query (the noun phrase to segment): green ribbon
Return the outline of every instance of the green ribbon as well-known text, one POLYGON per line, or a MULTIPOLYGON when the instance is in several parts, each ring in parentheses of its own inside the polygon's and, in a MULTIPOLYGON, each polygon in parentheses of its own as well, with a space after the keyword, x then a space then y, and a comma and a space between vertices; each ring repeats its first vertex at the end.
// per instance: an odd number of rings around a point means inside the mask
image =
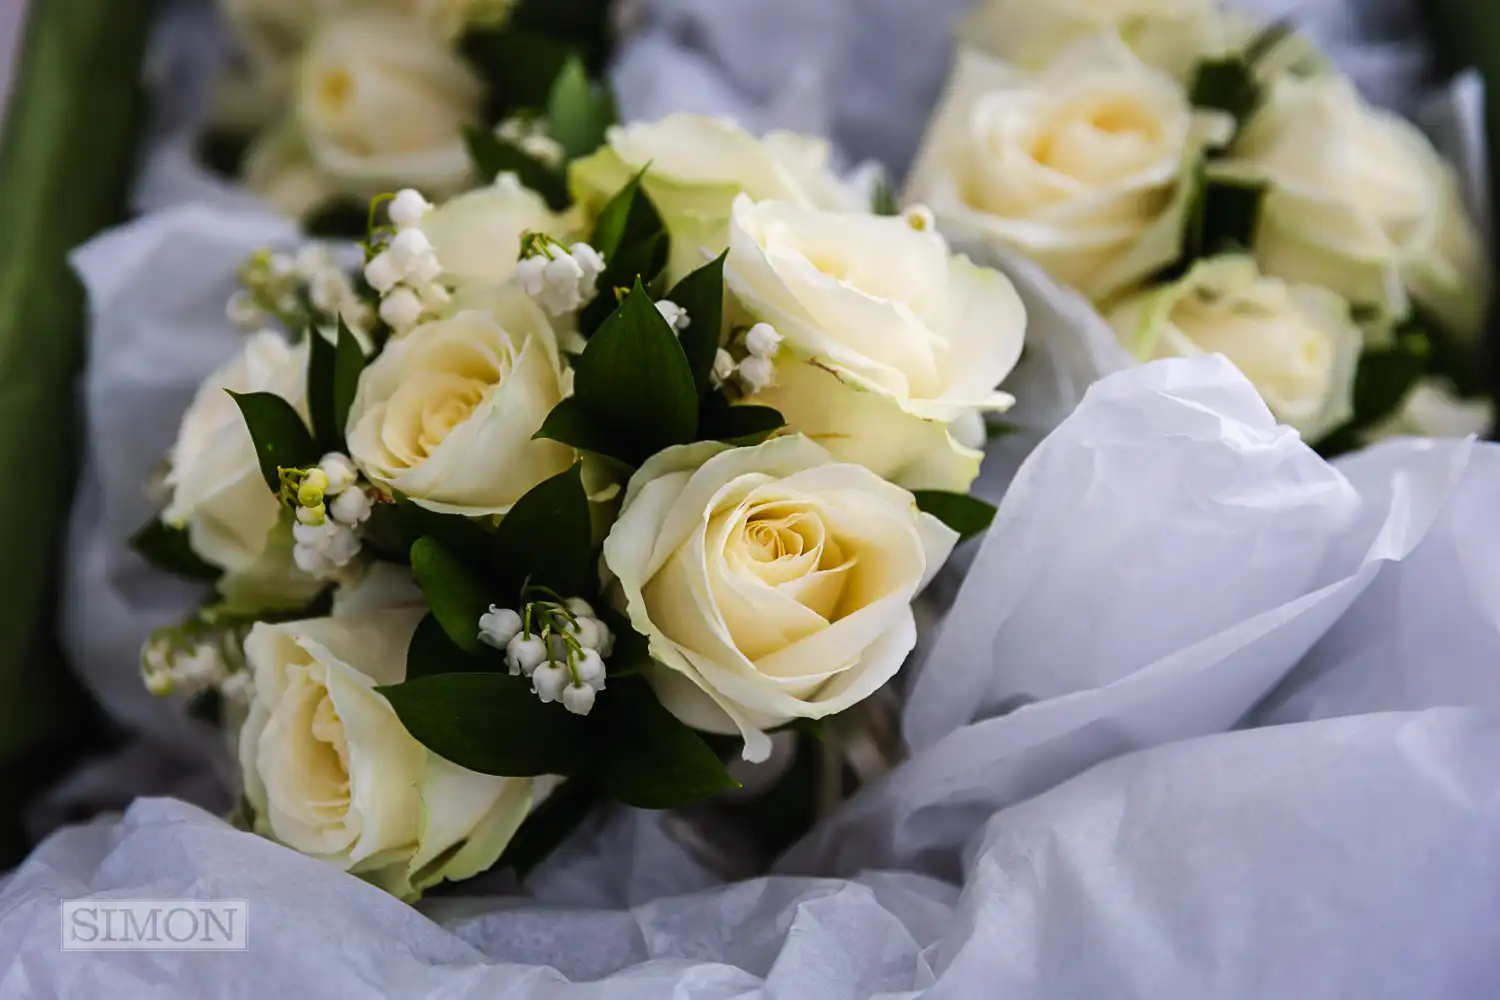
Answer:
POLYGON ((22 797, 66 763, 63 756, 97 743, 99 726, 90 723, 58 649, 54 605, 63 534, 80 443, 74 387, 84 355, 85 306, 83 289, 67 263, 68 252, 123 217, 144 106, 140 70, 154 4, 149 0, 31 0, 0 150, 0 471, 0 569, 6 581, 0 607, 0 869, 23 848, 17 827, 22 797))

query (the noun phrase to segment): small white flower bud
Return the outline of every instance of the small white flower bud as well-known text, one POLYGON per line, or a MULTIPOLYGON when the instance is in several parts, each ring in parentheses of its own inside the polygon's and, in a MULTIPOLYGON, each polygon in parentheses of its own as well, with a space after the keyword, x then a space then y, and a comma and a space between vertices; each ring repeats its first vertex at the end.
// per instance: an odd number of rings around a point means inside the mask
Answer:
POLYGON ((284 253, 271 254, 267 259, 267 267, 270 277, 277 279, 289 277, 295 272, 295 262, 292 256, 284 253))
POLYGON ((424 233, 419 229, 406 229, 399 232, 391 241, 385 252, 389 254, 397 267, 401 269, 403 275, 408 274, 418 259, 433 252, 433 247, 424 233))
POLYGON ((551 634, 548 646, 552 660, 561 663, 568 662, 571 651, 565 638, 558 634, 551 634))
POLYGON ((573 668, 580 682, 588 685, 597 689, 603 689, 606 673, 606 668, 602 657, 596 649, 585 649, 575 662, 573 668))
POLYGON ((369 518, 373 506, 369 497, 363 490, 349 489, 338 495, 328 509, 336 521, 352 527, 360 525, 369 518))
POLYGON ((655 303, 656 308, 666 322, 676 331, 680 332, 688 328, 691 322, 688 312, 678 304, 668 299, 663 299, 655 303))
POLYGON ((293 550, 294 562, 301 571, 316 578, 322 578, 331 568, 327 560, 323 555, 320 550, 310 545, 298 543, 293 550))
POLYGON ((325 494, 337 496, 354 484, 358 474, 352 462, 347 456, 340 453, 330 453, 323 456, 319 463, 318 467, 327 478, 327 484, 324 488, 325 494))
POLYGON ((435 252, 429 252, 415 257, 407 269, 407 276, 412 282, 420 284, 433 282, 442 272, 441 264, 435 252))
POLYGON ((428 282, 415 289, 423 305, 424 311, 433 312, 439 312, 451 302, 452 297, 446 288, 435 282, 428 282))
POLYGON ((264 321, 264 314, 256 304, 252 295, 248 291, 240 290, 232 294, 226 306, 226 314, 229 320, 240 329, 248 331, 256 329, 264 321))
POLYGON ((545 283, 544 272, 548 259, 543 256, 532 256, 521 259, 516 266, 515 274, 525 292, 533 297, 540 296, 545 283))
POLYGON ((298 249, 293 259, 294 268, 299 276, 310 281, 315 279, 334 266, 327 246, 320 243, 309 243, 298 249))
POLYGON ((422 303, 416 294, 409 288, 402 286, 394 289, 382 301, 380 307, 380 317, 394 330, 403 332, 412 328, 419 322, 423 311, 422 303))
POLYGON ((579 617, 575 623, 569 627, 569 631, 580 644, 588 649, 595 650, 601 649, 605 642, 609 631, 602 621, 589 617, 579 617))
POLYGON ((914 205, 904 211, 903 217, 911 229, 918 232, 936 232, 936 221, 933 213, 926 205, 914 205))
POLYGON ((531 676, 533 690, 542 702, 549 703, 557 700, 570 679, 568 672, 564 667, 549 663, 544 663, 536 667, 531 676))
POLYGON ((745 345, 750 354, 756 358, 769 359, 774 357, 783 340, 782 336, 769 324, 761 322, 752 326, 745 336, 745 345))
POLYGON ((715 386, 719 386, 726 382, 734 376, 737 365, 732 355, 721 347, 716 353, 712 368, 711 377, 712 382, 715 386))
POLYGON ((317 524, 302 523, 300 519, 293 526, 294 541, 298 544, 310 547, 315 550, 320 550, 329 534, 334 530, 334 526, 326 520, 317 524))
POLYGON ((518 633, 506 644, 506 658, 512 674, 522 673, 530 677, 536 669, 547 661, 547 650, 541 638, 534 634, 529 636, 518 633))
POLYGON ((581 598, 573 597, 564 601, 564 607, 575 616, 581 618, 590 617, 594 617, 594 610, 590 604, 581 598))
POLYGON ((480 617, 478 624, 478 640, 496 649, 506 650, 509 644, 522 630, 522 619, 516 611, 491 605, 488 612, 480 617))
POLYGON ((400 229, 405 229, 418 226, 425 215, 433 206, 415 189, 407 188, 396 193, 389 206, 388 215, 393 225, 400 229))
POLYGON ((391 291, 400 280, 402 275, 402 269, 396 263, 388 252, 381 252, 373 257, 365 266, 364 273, 366 279, 374 290, 383 295, 391 291))
POLYGON ((360 538, 352 529, 335 524, 336 530, 330 534, 324 544, 323 555, 337 567, 344 567, 359 554, 361 546, 360 538))
POLYGON ((326 520, 326 506, 321 503, 315 506, 299 506, 296 510, 296 517, 301 524, 309 526, 322 526, 326 520))
MULTIPOLYGON (((566 709, 571 713, 582 716, 589 714, 596 700, 596 690, 591 685, 569 685, 561 691, 561 699, 566 709)), ((551 699, 543 698, 544 702, 551 699)))
POLYGON ((575 290, 585 275, 582 267, 573 257, 566 255, 561 255, 547 262, 544 271, 544 277, 547 284, 558 290, 575 290))
POLYGON ((581 266, 586 284, 592 285, 605 270, 605 261, 598 251, 589 244, 581 242, 572 245, 569 249, 571 256, 581 266))
POLYGON ((748 392, 752 394, 759 392, 773 385, 775 381, 775 368, 773 362, 767 358, 751 357, 741 362, 738 369, 738 375, 748 392))

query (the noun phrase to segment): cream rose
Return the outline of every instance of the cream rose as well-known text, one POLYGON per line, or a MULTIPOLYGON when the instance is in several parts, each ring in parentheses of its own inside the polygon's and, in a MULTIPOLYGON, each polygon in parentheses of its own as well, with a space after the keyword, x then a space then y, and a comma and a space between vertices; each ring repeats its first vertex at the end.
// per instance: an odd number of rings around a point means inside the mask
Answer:
POLYGON ((1080 39, 1110 32, 1122 38, 1145 62, 1186 81, 1201 60, 1225 55, 1234 32, 1214 0, 985 0, 961 23, 958 33, 960 41, 1027 69, 1040 69, 1080 39))
POLYGON ((1485 435, 1495 426, 1496 414, 1494 404, 1487 399, 1467 399, 1460 397, 1449 382, 1440 378, 1422 378, 1406 395, 1396 413, 1364 433, 1363 437, 1368 443, 1394 437, 1462 438, 1485 435))
POLYGON ((1259 392, 1278 420, 1298 430, 1307 441, 1315 443, 1353 416, 1353 387, 1364 336, 1352 319, 1348 303, 1328 290, 1260 275, 1250 257, 1228 256, 1197 263, 1185 278, 1175 284, 1141 294, 1121 304, 1109 318, 1125 346, 1141 360, 1220 353, 1234 363, 1259 392))
POLYGON ((770 323, 785 340, 775 382, 751 401, 779 408, 792 427, 825 445, 838 461, 859 463, 907 488, 965 490, 977 475, 981 454, 956 442, 947 426, 982 410, 1005 410, 1014 400, 996 390, 1020 357, 1026 322, 1025 310, 1008 278, 953 254, 926 214, 918 210, 901 217, 833 213, 782 202, 754 202, 742 195, 733 206, 726 283, 738 305, 755 321, 770 323))
POLYGON ((470 310, 421 326, 391 343, 362 374, 349 417, 348 440, 351 457, 372 481, 435 511, 473 516, 503 514, 533 486, 569 467, 575 459, 573 450, 554 441, 531 439, 551 410, 564 397, 564 376, 554 331, 539 308, 515 285, 506 285, 487 298, 488 311, 470 310))
POLYGON ((540 196, 521 185, 514 175, 502 174, 492 185, 459 195, 429 211, 421 222, 422 230, 432 244, 443 270, 443 282, 456 287, 504 283, 514 274, 520 253, 522 235, 528 231, 555 233, 564 227, 563 221, 551 211, 540 196))
POLYGON ((1268 99, 1235 142, 1229 159, 1215 166, 1216 174, 1269 184, 1255 241, 1256 255, 1266 273, 1329 287, 1359 307, 1373 308, 1385 322, 1400 320, 1408 312, 1408 295, 1435 313, 1447 331, 1470 340, 1477 336, 1487 309, 1488 266, 1478 233, 1463 209, 1454 173, 1416 128, 1397 115, 1367 105, 1346 79, 1328 75, 1307 79, 1289 77, 1276 81, 1268 99))
POLYGON ((910 494, 857 465, 835 464, 825 450, 802 436, 786 436, 746 449, 704 444, 673 447, 653 457, 632 477, 620 516, 604 544, 604 559, 635 629, 648 637, 655 663, 647 675, 665 707, 691 727, 743 736, 745 760, 764 761, 772 747, 766 731, 799 718, 819 718, 838 713, 868 697, 895 675, 917 639, 911 602, 948 557, 958 536, 918 508, 910 494))
POLYGON ((167 524, 186 529, 192 549, 203 559, 229 572, 246 571, 263 557, 282 507, 268 488, 261 473, 253 441, 238 406, 226 390, 239 393, 270 392, 287 400, 306 417, 306 344, 293 345, 277 333, 261 332, 248 338, 242 351, 214 372, 203 383, 184 416, 169 459, 170 468, 165 482, 172 494, 162 517, 167 524))
POLYGON ((347 193, 367 197, 402 186, 417 186, 432 195, 460 190, 470 177, 470 166, 460 127, 477 119, 484 86, 449 43, 410 20, 374 10, 368 13, 328 18, 310 40, 301 68, 294 115, 316 166, 347 193))
POLYGON ((493 777, 469 771, 429 752, 407 733, 388 701, 373 688, 403 681, 407 646, 424 609, 392 607, 370 614, 277 624, 257 623, 245 642, 245 655, 255 683, 249 713, 239 736, 239 759, 256 831, 300 852, 367 879, 407 899, 441 880, 467 878, 492 866, 530 810, 535 789, 534 779, 493 777))
POLYGON ((908 186, 907 199, 928 204, 949 236, 960 244, 997 245, 1032 257, 1057 278, 1099 303, 1142 281, 1178 257, 1192 190, 1191 176, 1207 142, 1227 140, 1232 124, 1225 116, 1195 112, 1179 84, 1166 73, 1148 67, 1117 38, 1091 38, 1071 47, 1041 73, 1028 74, 976 52, 961 53, 948 92, 928 131, 908 186))
POLYGON ((829 146, 821 140, 778 131, 758 139, 730 120, 680 113, 656 121, 612 127, 604 148, 572 164, 569 181, 577 199, 592 213, 596 212, 635 175, 649 166, 643 183, 673 238, 672 278, 679 278, 725 249, 727 224, 735 197, 745 193, 755 200, 772 199, 851 212, 868 208, 868 200, 829 169, 829 146))

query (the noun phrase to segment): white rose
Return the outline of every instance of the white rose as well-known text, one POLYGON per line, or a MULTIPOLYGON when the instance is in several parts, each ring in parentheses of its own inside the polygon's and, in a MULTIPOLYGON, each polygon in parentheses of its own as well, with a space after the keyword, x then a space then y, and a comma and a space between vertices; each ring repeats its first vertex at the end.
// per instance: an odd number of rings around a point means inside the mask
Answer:
POLYGON ((1232 123, 1224 116, 1195 112, 1182 89, 1168 74, 1148 67, 1117 38, 1092 38, 1070 48, 1045 70, 1033 75, 974 52, 962 53, 943 103, 930 126, 907 189, 908 199, 930 205, 947 234, 959 243, 997 244, 1032 257, 1057 278, 1099 303, 1144 280, 1180 255, 1194 169, 1207 142, 1227 139, 1232 123))
POLYGON ((503 514, 532 487, 569 467, 575 459, 573 450, 554 441, 531 439, 551 410, 564 397, 564 377, 554 331, 539 308, 514 285, 506 285, 489 297, 489 311, 471 310, 420 326, 391 344, 362 374, 347 426, 350 456, 371 481, 407 496, 420 505, 436 511, 473 516, 503 514))
POLYGON ((957 539, 955 533, 918 509, 911 495, 859 466, 832 463, 828 452, 802 436, 787 436, 750 448, 731 449, 711 443, 673 447, 649 459, 631 480, 620 516, 605 542, 604 559, 636 630, 649 637, 654 664, 647 676, 665 707, 695 729, 743 735, 747 761, 765 760, 771 749, 766 731, 799 718, 821 718, 844 710, 868 697, 894 676, 917 639, 911 602, 947 558, 957 539))
POLYGON ((772 199, 851 212, 869 208, 854 186, 845 184, 829 167, 829 147, 825 141, 779 131, 758 139, 730 120, 689 114, 675 114, 654 122, 640 122, 610 128, 605 147, 571 165, 569 181, 578 200, 594 214, 638 172, 649 167, 643 183, 673 239, 671 277, 677 280, 723 250, 730 211, 736 196, 746 194, 755 200, 772 199))
POLYGON ((1114 310, 1110 319, 1125 346, 1141 360, 1220 353, 1232 361, 1255 387, 1278 420, 1298 430, 1306 440, 1314 443, 1353 417, 1353 387, 1364 336, 1351 317, 1349 304, 1326 289, 1259 275, 1252 258, 1227 256, 1200 262, 1178 283, 1137 295, 1114 310))
POLYGON ((259 135, 248 149, 243 166, 244 181, 248 187, 262 197, 275 211, 292 218, 302 218, 338 194, 337 186, 315 164, 303 136, 290 122, 282 122, 259 135))
POLYGON ((349 194, 369 196, 403 186, 416 186, 433 195, 460 189, 469 178, 470 166, 460 127, 477 119, 484 86, 451 45, 408 19, 373 12, 327 19, 310 42, 302 64, 297 97, 296 117, 315 164, 349 194))
POLYGON ((1008 278, 953 254, 926 214, 915 211, 905 218, 833 213, 780 202, 753 203, 742 195, 734 205, 725 282, 739 305, 753 320, 769 323, 784 340, 775 382, 750 401, 779 408, 792 428, 824 444, 837 460, 861 464, 907 488, 964 491, 977 475, 982 454, 955 441, 947 426, 982 409, 1003 410, 1014 401, 996 388, 1020 359, 1026 323, 1025 309, 1008 278))
POLYGON ((539 195, 521 185, 514 175, 503 174, 492 185, 462 194, 428 211, 421 221, 421 229, 433 246, 443 270, 443 281, 456 287, 503 283, 513 275, 519 258, 522 236, 526 231, 553 232, 563 224, 539 195))
POLYGON ((1202 59, 1220 57, 1227 51, 1233 32, 1215 0, 986 0, 961 23, 958 33, 960 41, 1028 69, 1040 69, 1080 39, 1105 33, 1116 33, 1146 62, 1186 81, 1202 59))
POLYGON ((1396 413, 1364 433, 1363 437, 1368 443, 1393 437, 1463 438, 1486 435, 1495 425, 1495 406, 1489 399, 1465 399, 1458 396, 1450 382, 1440 378, 1422 378, 1406 395, 1396 413))
POLYGON ((1373 308, 1382 321, 1400 320, 1408 311, 1407 294, 1436 314, 1446 330, 1470 340, 1478 335, 1487 307, 1488 267, 1478 233, 1462 207, 1455 175, 1418 130, 1399 116, 1367 105, 1347 81, 1334 75, 1305 79, 1287 77, 1277 81, 1267 101, 1232 146, 1230 158, 1214 167, 1217 174, 1270 184, 1255 240, 1255 251, 1266 273, 1329 287, 1359 307, 1373 308))
POLYGON ((298 851, 365 878, 407 899, 439 880, 467 878, 492 866, 532 807, 534 780, 481 775, 432 754, 407 733, 388 701, 373 688, 404 681, 407 646, 424 608, 388 608, 373 614, 277 624, 257 623, 245 642, 245 655, 254 680, 254 695, 239 740, 239 759, 256 831, 298 851))
POLYGON ((281 335, 267 331, 249 337, 240 353, 207 377, 184 416, 171 455, 166 483, 172 494, 162 517, 167 524, 186 528, 192 548, 201 558, 229 572, 247 570, 263 556, 282 507, 263 479, 252 439, 239 408, 226 389, 239 393, 268 392, 283 397, 305 416, 307 344, 291 345, 281 335))

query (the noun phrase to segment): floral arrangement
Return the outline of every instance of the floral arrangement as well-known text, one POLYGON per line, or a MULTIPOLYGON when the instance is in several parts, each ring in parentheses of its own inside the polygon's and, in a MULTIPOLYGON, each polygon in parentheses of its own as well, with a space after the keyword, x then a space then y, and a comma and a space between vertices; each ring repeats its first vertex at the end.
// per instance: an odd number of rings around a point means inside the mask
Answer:
POLYGON ((930 206, 944 232, 961 245, 1025 254, 1090 299, 1138 360, 1222 352, 1254 383, 1274 415, 1329 455, 1392 433, 1460 436, 1489 430, 1494 410, 1476 376, 1476 344, 1489 307, 1488 264, 1480 235, 1463 207, 1455 172, 1411 123, 1367 104, 1306 40, 1283 25, 1257 26, 1207 0, 1110 4, 992 0, 975 10, 960 28, 961 49, 946 96, 932 121, 907 189, 907 198, 930 206))
POLYGON ((545 107, 549 86, 566 64, 582 79, 602 66, 610 40, 610 3, 600 0, 220 0, 233 40, 233 56, 220 78, 203 147, 206 161, 241 179, 280 213, 304 220, 316 231, 355 236, 364 203, 380 192, 410 186, 442 198, 472 187, 475 177, 462 132, 475 129, 556 165, 563 155, 556 138, 547 135, 528 108, 545 107))
POLYGON ((780 132, 758 140, 729 122, 686 115, 621 127, 610 122, 608 95, 563 70, 545 124, 564 152, 555 164, 480 133, 470 147, 489 185, 433 203, 412 188, 374 199, 362 248, 317 244, 256 254, 228 311, 248 332, 243 350, 208 379, 184 417, 164 482, 169 502, 134 542, 153 563, 214 582, 213 595, 190 621, 154 634, 142 654, 146 683, 157 692, 186 691, 236 732, 246 823, 256 831, 411 899, 427 887, 502 865, 527 870, 601 797, 651 809, 682 807, 736 786, 725 760, 765 761, 780 730, 810 732, 870 699, 896 675, 918 639, 912 602, 960 541, 987 528, 994 509, 965 493, 979 471, 986 418, 1014 402, 998 388, 1021 356, 1026 314, 1008 278, 952 252, 926 209, 876 215, 869 194, 830 171, 822 142, 780 132))

